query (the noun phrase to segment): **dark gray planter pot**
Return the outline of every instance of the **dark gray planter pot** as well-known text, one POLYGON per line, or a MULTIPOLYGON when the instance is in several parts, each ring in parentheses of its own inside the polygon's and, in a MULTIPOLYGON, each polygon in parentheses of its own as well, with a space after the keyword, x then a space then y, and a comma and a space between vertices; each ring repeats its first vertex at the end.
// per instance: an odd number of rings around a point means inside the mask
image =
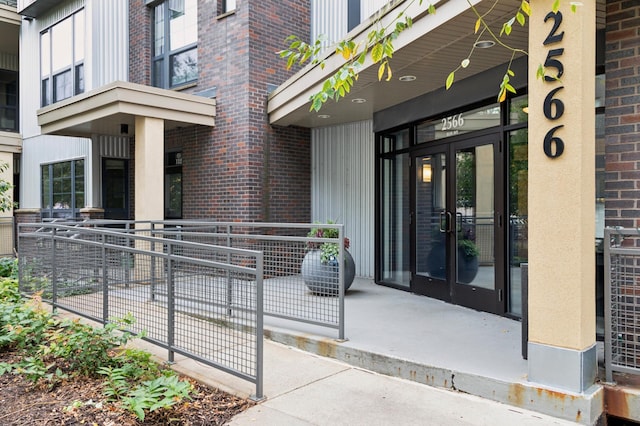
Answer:
MULTIPOLYGON (((339 271, 337 261, 330 262, 326 264, 321 263, 321 250, 311 250, 305 256, 302 263, 301 272, 304 281, 309 290, 314 294, 326 296, 337 296, 339 293, 339 271)), ((355 277, 355 263, 349 252, 345 249, 344 254, 344 261, 345 265, 344 276, 345 293, 349 289, 355 277)))

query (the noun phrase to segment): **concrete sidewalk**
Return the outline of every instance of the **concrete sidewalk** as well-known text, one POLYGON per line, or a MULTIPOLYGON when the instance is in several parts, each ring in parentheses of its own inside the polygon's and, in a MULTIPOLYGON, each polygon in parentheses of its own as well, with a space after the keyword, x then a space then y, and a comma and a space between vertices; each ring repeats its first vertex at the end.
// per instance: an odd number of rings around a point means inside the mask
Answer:
MULTIPOLYGON (((233 419, 230 425, 462 425, 569 425, 574 423, 455 391, 444 390, 406 380, 383 375, 351 366, 347 364, 270 341, 265 339, 264 348, 265 359, 264 389, 265 399, 233 419)), ((176 355, 174 369, 210 385, 239 396, 247 397, 255 393, 255 385, 182 356, 176 355)), ((135 345, 154 353, 161 359, 166 359, 166 351, 143 341, 137 341, 135 345)))

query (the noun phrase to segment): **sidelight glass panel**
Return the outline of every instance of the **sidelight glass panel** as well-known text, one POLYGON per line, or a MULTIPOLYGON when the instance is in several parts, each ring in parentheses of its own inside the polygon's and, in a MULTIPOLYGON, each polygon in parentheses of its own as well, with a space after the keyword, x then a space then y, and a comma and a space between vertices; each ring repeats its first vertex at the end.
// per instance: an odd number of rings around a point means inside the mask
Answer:
POLYGON ((382 190, 381 205, 381 244, 380 249, 381 281, 398 286, 410 287, 410 198, 409 183, 410 175, 408 154, 402 154, 389 158, 381 159, 382 190))
POLYGON ((446 236, 450 222, 446 210, 446 158, 444 153, 438 153, 421 157, 416 159, 416 228, 415 250, 416 254, 416 275, 445 280, 447 276, 446 236))
POLYGON ((487 144, 460 150, 456 152, 456 211, 455 224, 456 246, 456 263, 457 283, 495 290, 495 234, 494 211, 495 200, 494 191, 494 149, 492 144, 487 144))
POLYGON ((522 316, 521 264, 528 262, 528 200, 527 196, 528 188, 528 132, 526 128, 509 133, 509 148, 508 205, 509 213, 508 232, 509 290, 508 312, 516 316, 522 316))

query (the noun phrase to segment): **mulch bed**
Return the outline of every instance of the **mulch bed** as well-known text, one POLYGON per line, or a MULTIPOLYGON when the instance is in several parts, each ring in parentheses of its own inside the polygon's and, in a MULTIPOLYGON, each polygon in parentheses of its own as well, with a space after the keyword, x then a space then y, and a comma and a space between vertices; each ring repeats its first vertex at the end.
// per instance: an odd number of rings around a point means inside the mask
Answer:
MULTIPOLYGON (((35 385, 19 375, 8 373, 0 376, 0 426, 19 425, 90 425, 113 426, 156 425, 223 425, 234 416, 252 406, 252 402, 206 386, 189 379, 194 384, 196 391, 191 400, 177 404, 170 408, 158 410, 147 414, 144 421, 140 421, 131 413, 122 409, 116 404, 106 402, 106 398, 101 393, 103 378, 75 378, 64 381, 51 389, 46 385, 35 385)), ((9 352, 0 352, 0 362, 12 362, 16 355, 9 352)))

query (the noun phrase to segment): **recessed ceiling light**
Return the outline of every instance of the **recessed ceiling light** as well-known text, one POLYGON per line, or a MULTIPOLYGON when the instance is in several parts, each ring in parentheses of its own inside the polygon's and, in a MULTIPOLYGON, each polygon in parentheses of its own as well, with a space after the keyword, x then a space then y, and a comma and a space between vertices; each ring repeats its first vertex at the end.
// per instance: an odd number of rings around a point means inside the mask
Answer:
POLYGON ((320 114, 319 113, 318 118, 325 119, 330 118, 330 115, 326 114, 320 114))
POLYGON ((477 48, 484 49, 492 47, 496 44, 495 43, 493 40, 480 40, 476 42, 475 41, 474 46, 477 48))
POLYGON ((360 98, 356 98, 351 100, 352 103, 361 104, 366 102, 366 99, 360 98))
POLYGON ((406 82, 412 81, 416 80, 416 76, 412 75, 406 75, 399 77, 399 81, 406 82))

